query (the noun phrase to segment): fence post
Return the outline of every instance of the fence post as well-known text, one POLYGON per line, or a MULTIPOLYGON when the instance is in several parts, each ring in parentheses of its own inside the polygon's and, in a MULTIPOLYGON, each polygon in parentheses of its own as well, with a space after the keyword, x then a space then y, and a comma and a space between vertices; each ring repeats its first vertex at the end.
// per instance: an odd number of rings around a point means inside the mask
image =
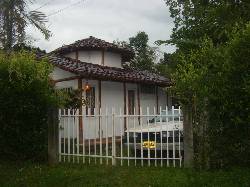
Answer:
POLYGON ((59 155, 59 126, 58 113, 58 109, 56 108, 50 108, 48 112, 48 161, 49 165, 53 165, 58 163, 59 155))
POLYGON ((115 116, 114 109, 112 109, 112 165, 115 166, 116 164, 116 149, 115 134, 115 116))
POLYGON ((184 135, 184 167, 187 168, 192 168, 194 163, 194 157, 193 140, 193 134, 192 117, 192 110, 191 106, 187 106, 189 105, 183 107, 183 113, 184 117, 183 121, 184 135))

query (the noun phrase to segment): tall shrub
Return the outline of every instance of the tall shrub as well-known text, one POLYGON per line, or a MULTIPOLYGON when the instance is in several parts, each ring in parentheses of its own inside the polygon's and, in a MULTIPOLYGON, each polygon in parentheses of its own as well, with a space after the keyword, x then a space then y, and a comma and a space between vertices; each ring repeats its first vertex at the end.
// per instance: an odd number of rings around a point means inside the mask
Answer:
POLYGON ((47 141, 47 114, 48 108, 55 104, 56 104, 56 98, 53 93, 53 90, 49 83, 49 75, 53 68, 47 63, 45 59, 38 61, 35 57, 35 55, 28 52, 17 52, 9 54, 0 53, 0 130, 0 157, 11 159, 36 159, 45 158, 47 141))
POLYGON ((194 143, 196 159, 196 166, 203 168, 221 168, 235 166, 250 166, 250 111, 250 85, 250 65, 249 61, 250 57, 250 25, 248 24, 245 29, 235 34, 231 40, 226 44, 218 47, 213 45, 210 39, 205 39, 200 49, 194 50, 188 54, 179 53, 178 60, 178 66, 172 76, 176 84, 174 88, 176 94, 181 100, 182 104, 186 105, 188 104, 192 105, 194 117, 194 143))

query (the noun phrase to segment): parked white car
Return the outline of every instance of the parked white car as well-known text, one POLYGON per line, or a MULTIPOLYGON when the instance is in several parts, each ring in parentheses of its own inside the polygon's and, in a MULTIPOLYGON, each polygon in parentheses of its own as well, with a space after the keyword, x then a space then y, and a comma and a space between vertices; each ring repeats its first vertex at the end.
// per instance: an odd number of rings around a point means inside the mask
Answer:
POLYGON ((170 111, 167 112, 162 110, 161 115, 154 117, 145 124, 143 124, 135 128, 126 129, 124 139, 125 145, 129 145, 130 149, 142 150, 140 149, 147 150, 170 150, 168 151, 177 150, 183 150, 183 118, 181 113, 179 113, 179 110, 174 110, 174 112, 170 111), (127 135, 128 132, 128 137, 127 135))

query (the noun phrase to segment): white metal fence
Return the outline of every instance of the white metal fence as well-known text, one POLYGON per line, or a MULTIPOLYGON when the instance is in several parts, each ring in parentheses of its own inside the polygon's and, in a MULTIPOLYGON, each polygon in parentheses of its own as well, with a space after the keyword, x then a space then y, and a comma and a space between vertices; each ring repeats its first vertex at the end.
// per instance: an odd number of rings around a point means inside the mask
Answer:
MULTIPOLYGON (((94 163, 118 165, 135 165, 174 166, 182 166, 183 150, 183 127, 182 114, 180 108, 160 108, 158 113, 156 109, 146 108, 146 112, 144 114, 142 108, 130 112, 127 108, 125 113, 122 109, 118 110, 113 109, 94 109, 91 115, 86 115, 86 110, 84 109, 80 111, 67 109, 59 110, 59 118, 60 122, 59 127, 59 158, 60 162, 94 163)), ((91 114, 91 110, 88 110, 87 114, 91 114)))

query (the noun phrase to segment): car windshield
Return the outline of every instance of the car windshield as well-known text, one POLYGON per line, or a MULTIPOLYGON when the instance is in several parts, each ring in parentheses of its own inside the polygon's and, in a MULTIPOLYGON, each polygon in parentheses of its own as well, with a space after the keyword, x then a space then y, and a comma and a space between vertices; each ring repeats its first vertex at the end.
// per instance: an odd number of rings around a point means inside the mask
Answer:
POLYGON ((171 110, 167 111, 169 112, 163 111, 160 113, 162 114, 155 117, 150 120, 149 119, 149 123, 162 122, 169 122, 173 121, 176 122, 183 121, 183 119, 182 112, 180 115, 178 110, 174 110, 174 115, 171 110))

